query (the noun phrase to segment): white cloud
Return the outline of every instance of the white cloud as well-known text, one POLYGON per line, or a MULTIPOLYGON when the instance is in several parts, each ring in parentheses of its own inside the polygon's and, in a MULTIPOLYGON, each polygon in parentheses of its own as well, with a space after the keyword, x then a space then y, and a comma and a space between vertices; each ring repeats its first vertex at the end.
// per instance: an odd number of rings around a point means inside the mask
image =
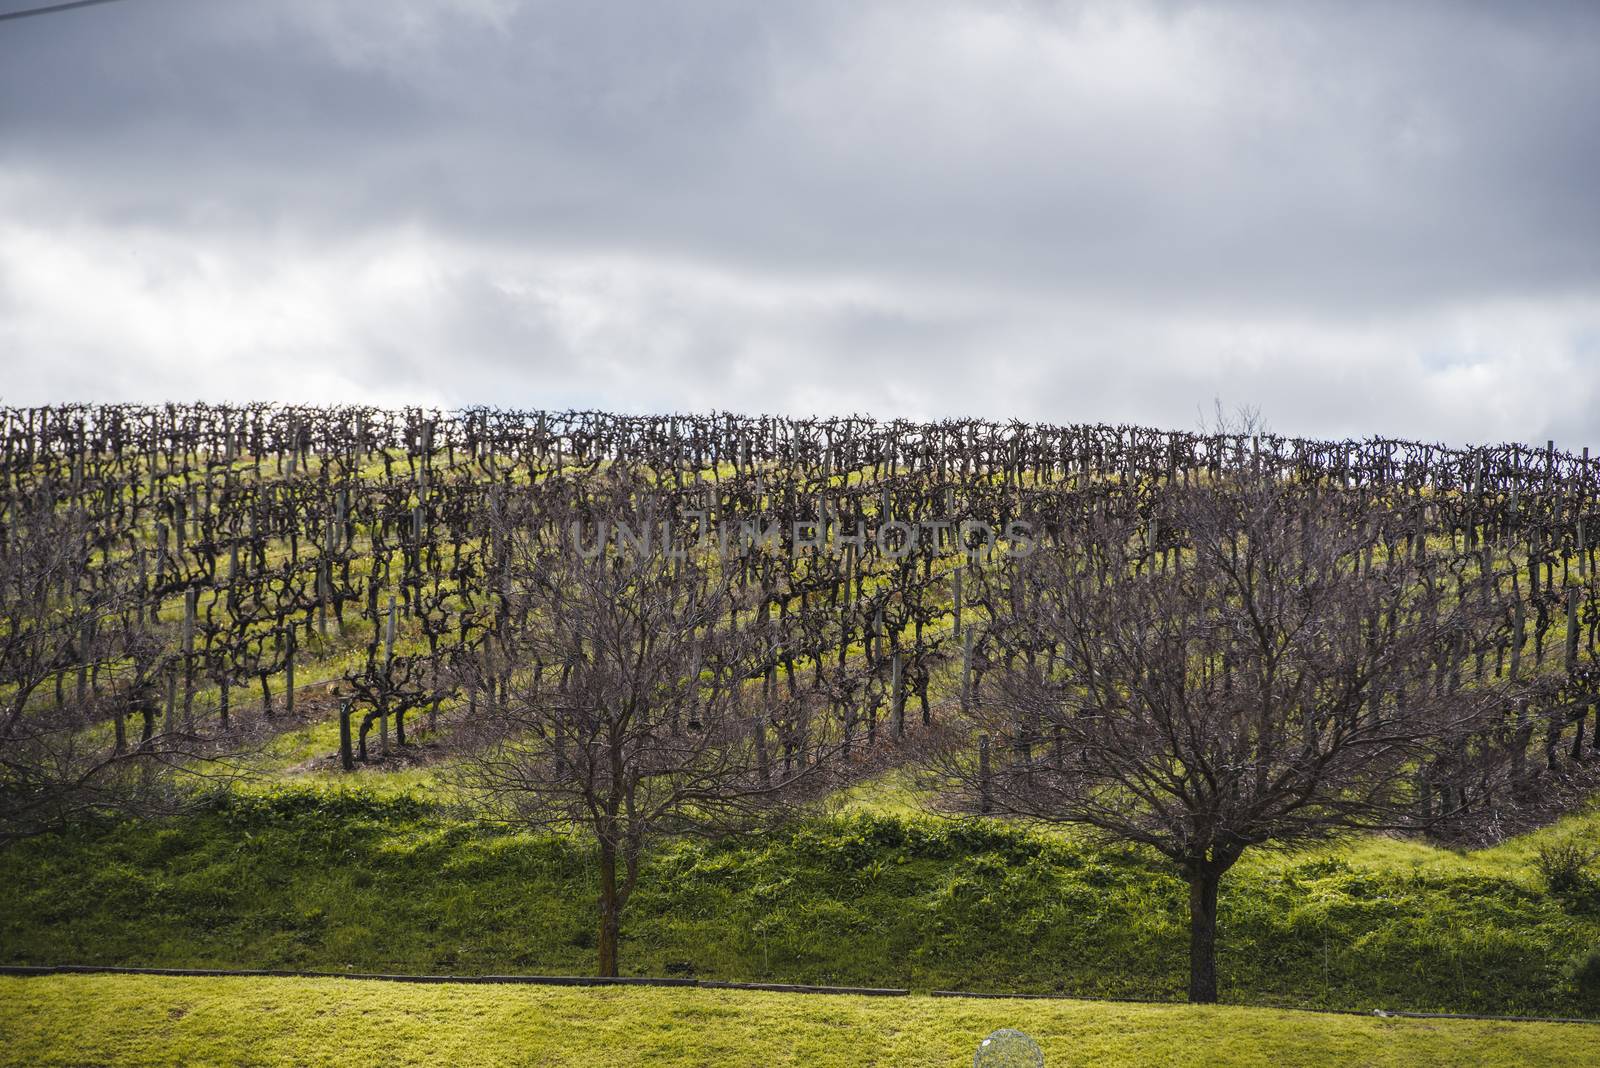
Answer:
POLYGON ((1600 341, 1600 213, 1591 186, 1600 161, 1591 120, 1600 90, 1600 11, 1577 6, 905 2, 754 5, 722 0, 683 4, 301 0, 242 6, 155 0, 87 10, 0 34, 0 391, 7 398, 254 398, 1012 416, 1189 426, 1213 397, 1258 404, 1281 431, 1594 440, 1600 341))
POLYGON ((55 353, 49 361, 23 357, 9 368, 7 399, 93 398, 155 400, 172 397, 551 406, 602 404, 633 410, 711 409, 925 416, 969 414, 1061 421, 1108 419, 1188 427, 1213 396, 1260 405, 1278 430, 1336 435, 1387 432, 1460 441, 1548 435, 1587 442, 1598 394, 1591 374, 1600 332, 1600 299, 1517 299, 1350 320, 1178 311, 1164 315, 1097 302, 931 290, 880 279, 754 275, 703 262, 622 256, 520 253, 406 227, 338 242, 281 236, 272 242, 86 226, 69 231, 13 224, 0 228, 0 297, 11 309, 0 332, 0 353, 55 353))

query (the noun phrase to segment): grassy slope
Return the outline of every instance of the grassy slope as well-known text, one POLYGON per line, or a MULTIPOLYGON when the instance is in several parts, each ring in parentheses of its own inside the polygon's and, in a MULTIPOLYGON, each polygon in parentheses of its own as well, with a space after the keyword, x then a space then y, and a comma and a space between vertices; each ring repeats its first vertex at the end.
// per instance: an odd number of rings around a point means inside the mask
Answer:
POLYGON ((1566 1025, 1515 1025, 1457 1021, 1386 1020, 1237 1008, 1108 1005, 1082 1002, 813 996, 691 989, 584 989, 401 984, 338 980, 156 978, 141 976, 64 976, 0 980, 0 1065, 433 1065, 796 1066, 815 1068, 873 1065, 913 1068, 966 1065, 980 1037, 1001 1026, 1019 1026, 1038 1039, 1050 1067, 1097 1066, 1394 1066, 1470 1064, 1491 1068, 1592 1064, 1591 1031, 1566 1025))
MULTIPOLYGON (((378 796, 326 788, 237 797, 215 810, 163 826, 125 824, 26 842, 0 853, 0 878, 12 902, 0 918, 0 960, 19 963, 106 963, 458 973, 585 973, 593 969, 592 870, 586 853, 572 842, 496 832, 453 819, 405 794, 378 796)), ((1029 832, 992 821, 945 821, 850 812, 744 843, 671 845, 652 856, 624 924, 624 973, 995 991, 1179 997, 1186 969, 1185 888, 1170 871, 1141 854, 1087 847, 1064 834, 1029 832)), ((1222 898, 1222 985, 1225 999, 1281 1005, 1575 1015, 1600 1011, 1564 976, 1571 961, 1600 942, 1600 900, 1546 895, 1527 866, 1532 840, 1468 855, 1401 843, 1365 842, 1347 850, 1249 859, 1228 879, 1222 898)), ((1541 833, 1543 837, 1592 834, 1598 821, 1590 816, 1541 833)))

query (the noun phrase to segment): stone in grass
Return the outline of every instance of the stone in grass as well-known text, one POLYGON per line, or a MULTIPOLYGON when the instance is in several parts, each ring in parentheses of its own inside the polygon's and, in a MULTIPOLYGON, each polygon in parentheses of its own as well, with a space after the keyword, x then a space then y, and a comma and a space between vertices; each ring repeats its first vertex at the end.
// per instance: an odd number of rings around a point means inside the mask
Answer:
POLYGON ((1041 1049, 1028 1035, 1015 1029, 1005 1028, 996 1031, 983 1039, 978 1048, 973 1061, 974 1068, 1043 1068, 1045 1062, 1041 1049))

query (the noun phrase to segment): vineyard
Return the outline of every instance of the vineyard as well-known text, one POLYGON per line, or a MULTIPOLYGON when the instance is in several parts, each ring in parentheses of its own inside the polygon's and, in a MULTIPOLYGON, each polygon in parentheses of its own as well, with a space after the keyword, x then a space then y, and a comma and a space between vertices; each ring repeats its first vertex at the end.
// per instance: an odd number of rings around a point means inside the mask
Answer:
MULTIPOLYGON (((463 410, 171 405, 0 408, 0 711, 5 717, 0 836, 22 843, 107 817, 176 817, 263 773, 259 753, 282 731, 337 721, 338 749, 317 755, 319 772, 353 776, 430 761, 449 768, 454 798, 476 815, 557 834, 583 827, 598 850, 600 972, 617 975, 622 916, 662 840, 700 834, 737 840, 831 797, 896 790, 939 812, 1063 821, 1165 857, 1190 887, 1196 961, 1211 954, 1219 879, 1246 850, 1374 829, 1481 848, 1581 808, 1600 769, 1600 465, 1583 454, 1511 444, 1463 449, 1399 440, 1313 441, 1255 432, 1180 433, 1133 427, 463 410), (1268 585, 1292 573, 1272 614, 1317 620, 1264 637, 1217 626, 1214 608, 1188 612, 1244 570, 1268 585), (1217 719, 1228 703, 1273 706, 1245 733, 1217 719), (1246 681, 1280 649, 1300 673, 1246 681)), ((1216 999, 1215 963, 1190 974, 1191 998, 1216 999)))

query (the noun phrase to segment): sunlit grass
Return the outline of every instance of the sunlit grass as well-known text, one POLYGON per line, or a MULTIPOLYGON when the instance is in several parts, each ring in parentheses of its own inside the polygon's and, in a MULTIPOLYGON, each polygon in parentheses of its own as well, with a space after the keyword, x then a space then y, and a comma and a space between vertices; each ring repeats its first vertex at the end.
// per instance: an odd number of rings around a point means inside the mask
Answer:
POLYGON ((968 1065, 981 1038, 1001 1027, 1023 1028, 1038 1042, 1050 1067, 1308 1068, 1339 1064, 1389 1068, 1471 1064, 1483 1068, 1554 1068, 1593 1064, 1590 1033, 1565 1026, 1315 1015, 1265 1009, 1109 1004, 1085 1002, 863 997, 697 989, 417 985, 345 980, 173 978, 137 976, 65 976, 0 980, 0 1064, 40 1068, 51 1065, 297 1064, 314 1065, 497 1065, 803 1068, 951 1068, 968 1065))

